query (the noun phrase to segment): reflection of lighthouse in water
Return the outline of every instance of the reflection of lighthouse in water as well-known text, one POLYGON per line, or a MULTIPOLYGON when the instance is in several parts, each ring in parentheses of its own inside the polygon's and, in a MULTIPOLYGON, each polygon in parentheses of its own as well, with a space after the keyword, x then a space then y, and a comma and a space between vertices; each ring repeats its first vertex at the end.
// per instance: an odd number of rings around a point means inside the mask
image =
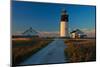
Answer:
POLYGON ((68 15, 66 11, 67 10, 63 10, 61 14, 61 18, 60 27, 60 37, 67 37, 68 35, 68 15))

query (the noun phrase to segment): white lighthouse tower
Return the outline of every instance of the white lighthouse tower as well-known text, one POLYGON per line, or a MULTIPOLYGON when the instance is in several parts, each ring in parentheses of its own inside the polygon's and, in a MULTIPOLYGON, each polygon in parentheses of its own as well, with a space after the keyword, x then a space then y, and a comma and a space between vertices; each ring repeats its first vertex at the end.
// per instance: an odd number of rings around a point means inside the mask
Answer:
POLYGON ((66 11, 67 10, 63 10, 61 14, 61 18, 60 27, 60 37, 68 37, 68 15, 66 11))

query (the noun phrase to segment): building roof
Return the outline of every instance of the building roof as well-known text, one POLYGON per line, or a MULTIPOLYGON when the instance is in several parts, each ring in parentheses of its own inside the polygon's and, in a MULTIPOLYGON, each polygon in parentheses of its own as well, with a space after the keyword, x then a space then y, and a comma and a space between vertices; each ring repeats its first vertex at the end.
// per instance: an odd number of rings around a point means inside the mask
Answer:
POLYGON ((31 27, 30 28, 26 30, 21 34, 26 35, 38 35, 40 33, 38 32, 31 27))
POLYGON ((84 32, 80 31, 82 30, 77 29, 75 30, 74 30, 71 32, 69 33, 75 33, 80 34, 84 34, 84 32))

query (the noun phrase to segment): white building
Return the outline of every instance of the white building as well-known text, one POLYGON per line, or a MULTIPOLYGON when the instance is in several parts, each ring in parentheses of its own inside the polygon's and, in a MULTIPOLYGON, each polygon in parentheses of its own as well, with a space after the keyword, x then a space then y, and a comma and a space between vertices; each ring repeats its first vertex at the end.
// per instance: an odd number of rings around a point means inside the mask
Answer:
POLYGON ((84 34, 84 32, 80 31, 82 30, 77 29, 71 32, 71 38, 84 38, 88 35, 84 34))

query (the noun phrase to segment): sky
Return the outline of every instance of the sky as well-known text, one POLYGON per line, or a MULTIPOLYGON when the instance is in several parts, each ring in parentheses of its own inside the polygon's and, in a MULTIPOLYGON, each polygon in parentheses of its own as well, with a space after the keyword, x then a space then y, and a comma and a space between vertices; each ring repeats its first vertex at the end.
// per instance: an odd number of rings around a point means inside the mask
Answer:
POLYGON ((69 20, 68 24, 69 32, 75 29, 77 29, 77 28, 82 30, 90 35, 91 34, 93 35, 95 32, 95 27, 96 21, 95 16, 96 18, 95 13, 95 6, 78 5, 70 4, 63 4, 51 3, 53 4, 49 3, 45 3, 33 2, 27 2, 23 1, 25 2, 19 1, 13 1, 12 4, 12 16, 11 14, 12 20, 12 34, 22 33, 23 32, 29 28, 30 27, 31 27, 37 31, 44 33, 51 33, 55 35, 55 33, 57 34, 59 33, 59 29, 61 17, 61 12, 63 9, 67 9, 66 10, 69 16, 69 20))

